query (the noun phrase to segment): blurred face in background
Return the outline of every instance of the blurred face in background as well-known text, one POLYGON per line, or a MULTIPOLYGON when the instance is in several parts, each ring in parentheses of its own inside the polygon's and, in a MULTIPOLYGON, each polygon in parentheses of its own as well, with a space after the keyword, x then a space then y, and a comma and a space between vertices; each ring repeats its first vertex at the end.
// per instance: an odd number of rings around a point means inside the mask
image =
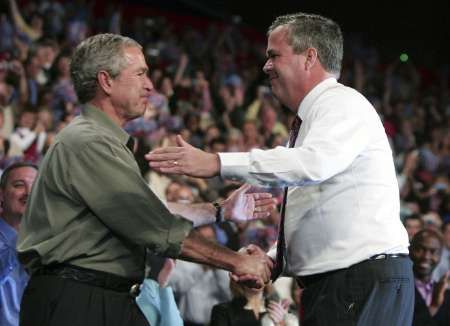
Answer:
POLYGON ((46 131, 48 131, 52 129, 53 122, 53 118, 52 113, 48 110, 40 110, 38 114, 38 120, 44 127, 46 131))
POLYGON ((172 181, 167 187, 165 192, 167 201, 170 202, 175 202, 178 190, 181 188, 181 184, 175 181, 172 181))
POLYGON ((58 59, 58 64, 57 64, 59 76, 63 78, 70 78, 70 58, 68 57, 62 57, 58 59))
POLYGON ((8 176, 5 184, 4 189, 0 189, 0 198, 3 210, 3 216, 5 217, 17 219, 21 218, 26 209, 26 205, 32 186, 37 175, 37 170, 32 167, 20 167, 12 170, 8 176))
POLYGON ((19 126, 25 128, 33 129, 36 121, 36 114, 33 112, 26 112, 26 111, 22 113, 19 120, 19 126))
POLYGON ((415 277, 423 281, 428 282, 434 269, 439 262, 441 256, 441 252, 442 246, 438 238, 429 234, 419 234, 420 238, 413 242, 410 248, 410 256, 413 262, 413 269, 415 277))
POLYGON ((189 186, 181 185, 178 189, 175 194, 175 198, 174 198, 177 203, 188 204, 192 204, 194 201, 194 195, 190 187, 189 186))
POLYGON ((271 106, 266 104, 262 109, 261 116, 262 127, 267 131, 272 131, 277 121, 277 115, 275 111, 271 106))
POLYGON ((248 121, 244 123, 243 128, 243 133, 244 141, 247 142, 251 141, 251 142, 260 140, 259 139, 259 133, 257 127, 255 123, 251 121, 248 121))
POLYGON ((423 227, 423 222, 419 219, 421 218, 411 218, 405 220, 405 227, 407 231, 409 239, 410 240, 413 238, 416 233, 420 231, 423 227))

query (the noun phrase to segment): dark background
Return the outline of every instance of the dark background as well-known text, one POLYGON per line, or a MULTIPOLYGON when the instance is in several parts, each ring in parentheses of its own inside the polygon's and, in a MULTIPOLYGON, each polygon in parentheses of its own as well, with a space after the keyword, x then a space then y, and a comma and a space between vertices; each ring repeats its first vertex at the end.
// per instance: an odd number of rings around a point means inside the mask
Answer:
POLYGON ((266 2, 247 1, 199 0, 147 0, 143 1, 131 0, 128 4, 144 5, 170 11, 174 10, 178 13, 211 18, 224 21, 230 21, 235 14, 241 17, 240 25, 253 28, 263 33, 277 15, 301 11, 326 15, 336 21, 342 26, 344 34, 358 34, 365 44, 375 46, 386 60, 397 58, 402 53, 407 53, 412 61, 431 66, 449 62, 450 22, 450 1, 394 1, 340 1, 306 0, 278 0, 266 2))

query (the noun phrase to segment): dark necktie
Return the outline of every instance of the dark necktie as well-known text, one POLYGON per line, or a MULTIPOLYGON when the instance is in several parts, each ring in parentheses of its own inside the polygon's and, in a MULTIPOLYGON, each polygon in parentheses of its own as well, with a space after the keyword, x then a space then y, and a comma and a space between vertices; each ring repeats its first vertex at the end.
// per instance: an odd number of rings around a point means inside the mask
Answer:
MULTIPOLYGON (((279 231, 277 243, 277 249, 275 265, 271 275, 272 281, 275 281, 283 271, 284 257, 286 249, 284 231, 285 210, 286 206, 287 198, 288 187, 284 187, 284 192, 282 205, 280 211, 280 218, 279 231)), ((294 147, 299 131, 302 121, 297 115, 292 123, 289 136, 289 148, 294 147)))

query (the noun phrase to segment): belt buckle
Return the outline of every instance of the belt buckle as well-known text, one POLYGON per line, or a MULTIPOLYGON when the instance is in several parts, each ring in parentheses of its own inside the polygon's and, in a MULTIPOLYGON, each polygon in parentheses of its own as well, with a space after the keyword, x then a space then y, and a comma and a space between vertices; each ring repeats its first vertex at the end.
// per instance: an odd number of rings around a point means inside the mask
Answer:
POLYGON ((377 254, 375 255, 370 257, 369 260, 379 260, 386 259, 390 256, 387 254, 377 254))
POLYGON ((134 284, 130 287, 129 294, 134 298, 136 298, 140 293, 140 284, 136 283, 134 284))

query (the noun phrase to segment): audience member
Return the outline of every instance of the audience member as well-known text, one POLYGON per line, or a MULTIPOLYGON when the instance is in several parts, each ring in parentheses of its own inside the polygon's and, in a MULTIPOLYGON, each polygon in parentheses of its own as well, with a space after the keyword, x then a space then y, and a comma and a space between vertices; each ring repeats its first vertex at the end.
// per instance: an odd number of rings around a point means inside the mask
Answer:
POLYGON ((412 240, 411 245, 410 255, 413 262, 413 269, 415 280, 415 301, 413 322, 413 326, 432 326, 430 325, 442 326, 450 324, 450 292, 447 288, 450 273, 448 270, 436 283, 432 279, 432 273, 439 261, 441 254, 443 243, 441 235, 436 231, 432 229, 423 230, 416 234, 412 240))
POLYGON ((2 212, 0 214, 0 321, 0 325, 5 326, 19 326, 19 318, 20 304, 23 292, 28 281, 28 275, 17 257, 16 247, 17 233, 20 227, 21 220, 26 208, 28 197, 37 174, 37 167, 33 164, 19 162, 13 164, 4 170, 0 180, 0 199, 2 212))

